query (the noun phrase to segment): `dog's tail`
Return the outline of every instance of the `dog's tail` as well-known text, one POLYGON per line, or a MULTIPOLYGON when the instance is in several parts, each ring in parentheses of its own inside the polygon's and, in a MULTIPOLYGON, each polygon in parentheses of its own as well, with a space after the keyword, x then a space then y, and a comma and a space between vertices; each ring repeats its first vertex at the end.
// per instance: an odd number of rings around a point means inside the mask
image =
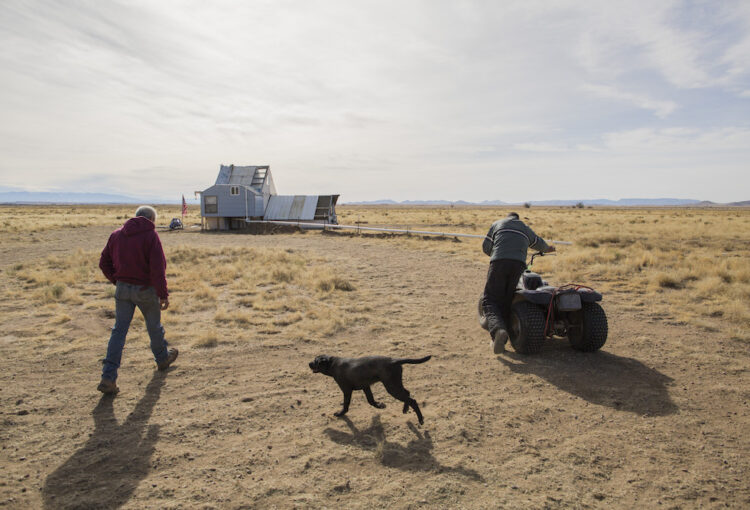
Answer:
POLYGON ((405 358, 394 360, 395 365, 396 364, 418 364, 426 362, 431 359, 431 355, 422 358, 416 359, 409 359, 405 358))

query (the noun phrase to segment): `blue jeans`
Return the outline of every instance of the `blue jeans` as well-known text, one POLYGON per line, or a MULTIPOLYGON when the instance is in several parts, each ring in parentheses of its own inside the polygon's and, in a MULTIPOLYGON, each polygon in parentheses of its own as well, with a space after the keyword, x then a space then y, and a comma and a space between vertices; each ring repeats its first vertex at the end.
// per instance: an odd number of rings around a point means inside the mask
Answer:
POLYGON ((115 381, 120 363, 127 333, 134 314, 135 306, 139 308, 143 314, 150 339, 150 346, 157 364, 167 359, 168 355, 164 329, 160 321, 161 312, 159 299, 154 288, 118 281, 116 285, 115 296, 116 307, 115 314, 115 323, 109 340, 106 357, 103 362, 102 378, 115 381))

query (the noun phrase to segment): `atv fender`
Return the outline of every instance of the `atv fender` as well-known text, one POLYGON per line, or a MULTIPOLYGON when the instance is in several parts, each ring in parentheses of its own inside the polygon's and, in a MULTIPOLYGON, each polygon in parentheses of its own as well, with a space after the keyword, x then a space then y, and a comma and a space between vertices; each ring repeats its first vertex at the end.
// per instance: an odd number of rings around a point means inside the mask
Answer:
POLYGON ((543 306, 548 306, 552 296, 551 292, 536 290, 517 290, 514 297, 513 302, 514 303, 521 301, 527 301, 536 305, 543 306))
MULTIPOLYGON (((516 291, 513 302, 523 301, 527 301, 540 306, 549 306, 549 305, 554 289, 553 287, 542 287, 537 290, 532 290, 520 289, 516 291)), ((579 290, 578 293, 580 296, 582 303, 590 303, 597 302, 602 300, 602 294, 595 291, 579 290)))
POLYGON ((590 303, 597 302, 602 300, 602 294, 595 291, 579 290, 578 292, 580 296, 583 303, 590 303))

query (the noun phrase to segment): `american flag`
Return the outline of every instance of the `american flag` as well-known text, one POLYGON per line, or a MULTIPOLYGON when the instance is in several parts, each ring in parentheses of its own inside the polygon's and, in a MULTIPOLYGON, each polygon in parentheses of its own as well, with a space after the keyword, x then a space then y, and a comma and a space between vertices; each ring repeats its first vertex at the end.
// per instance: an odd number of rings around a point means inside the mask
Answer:
POLYGON ((182 215, 183 217, 188 214, 187 213, 188 211, 186 201, 184 195, 182 195, 182 215))

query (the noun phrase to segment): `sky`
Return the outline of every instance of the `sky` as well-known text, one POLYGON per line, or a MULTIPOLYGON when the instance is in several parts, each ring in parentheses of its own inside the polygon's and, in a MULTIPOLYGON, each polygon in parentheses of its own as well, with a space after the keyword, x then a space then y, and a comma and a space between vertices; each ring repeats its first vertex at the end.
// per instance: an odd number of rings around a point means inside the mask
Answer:
POLYGON ((2 0, 0 8, 0 190, 95 192, 173 198, 212 186, 221 164, 270 165, 279 194, 341 194, 340 202, 375 200, 501 200, 511 202, 552 199, 687 198, 725 202, 750 200, 750 1, 533 1, 390 0, 150 1, 2 0))

